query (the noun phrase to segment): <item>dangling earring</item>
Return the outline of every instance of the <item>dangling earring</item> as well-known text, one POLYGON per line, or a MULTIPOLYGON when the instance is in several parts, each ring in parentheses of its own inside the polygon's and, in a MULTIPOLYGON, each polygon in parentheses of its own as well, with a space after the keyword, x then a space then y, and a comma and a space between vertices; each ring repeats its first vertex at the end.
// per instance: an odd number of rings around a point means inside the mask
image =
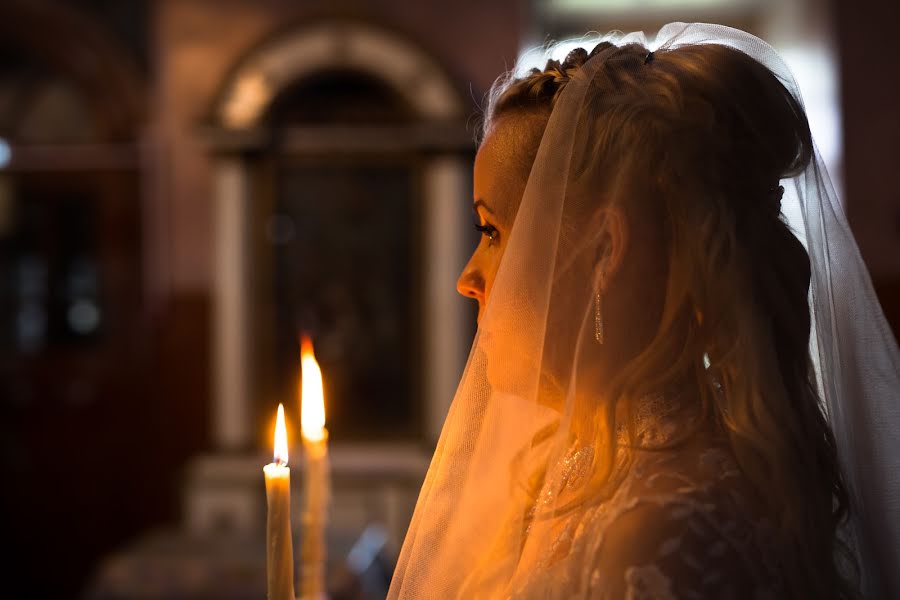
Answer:
POLYGON ((597 343, 603 345, 605 337, 604 326, 602 311, 602 291, 604 276, 601 271, 599 278, 598 284, 596 288, 595 299, 595 308, 594 323, 595 327, 594 336, 597 343))

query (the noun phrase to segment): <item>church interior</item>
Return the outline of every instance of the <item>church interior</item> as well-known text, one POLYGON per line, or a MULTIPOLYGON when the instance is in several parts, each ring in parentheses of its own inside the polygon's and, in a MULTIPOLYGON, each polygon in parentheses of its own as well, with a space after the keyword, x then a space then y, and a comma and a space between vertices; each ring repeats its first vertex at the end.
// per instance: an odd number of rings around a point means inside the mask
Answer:
MULTIPOLYGON (((471 173, 480 111, 492 82, 529 46, 595 31, 655 31, 670 21, 718 22, 750 31, 782 50, 802 87, 811 124, 895 335, 900 332, 900 169, 893 167, 900 130, 900 68, 892 39, 900 5, 890 0, 226 0, 1 0, 0 5, 0 473, 7 598, 260 598, 266 587, 266 498, 262 467, 272 461, 272 434, 277 405, 283 403, 291 439, 299 440, 300 334, 309 335, 322 373, 331 476, 325 581, 332 598, 383 598, 423 479, 476 330, 475 307, 456 293, 455 281, 479 237, 471 223, 471 173)), ((294 458, 292 513, 301 513, 303 468, 294 458)))

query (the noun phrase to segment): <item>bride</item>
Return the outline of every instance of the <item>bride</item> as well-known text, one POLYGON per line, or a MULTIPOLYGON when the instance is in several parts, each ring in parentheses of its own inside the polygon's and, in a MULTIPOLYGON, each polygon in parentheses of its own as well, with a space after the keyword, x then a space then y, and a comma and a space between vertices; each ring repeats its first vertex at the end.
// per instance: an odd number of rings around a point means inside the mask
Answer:
POLYGON ((474 170, 475 225, 483 237, 458 282, 459 292, 478 301, 478 332, 419 499, 392 584, 390 598, 879 598, 898 597, 898 501, 897 434, 900 356, 813 141, 796 84, 772 48, 749 34, 721 26, 671 24, 650 44, 639 34, 608 36, 530 70, 521 68, 499 79, 492 90, 474 170))

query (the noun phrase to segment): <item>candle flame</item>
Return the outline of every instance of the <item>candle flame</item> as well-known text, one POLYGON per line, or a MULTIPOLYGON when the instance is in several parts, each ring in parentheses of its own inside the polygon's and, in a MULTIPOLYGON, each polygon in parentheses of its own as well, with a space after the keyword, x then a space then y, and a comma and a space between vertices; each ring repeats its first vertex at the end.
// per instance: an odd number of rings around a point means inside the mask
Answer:
POLYGON ((278 407, 276 423, 274 434, 274 462, 285 466, 288 462, 288 448, 287 437, 283 405, 279 403, 278 407))
POLYGON ((301 339, 301 367, 302 377, 301 402, 301 428, 303 437, 311 441, 321 441, 325 436, 325 417, 323 385, 321 371, 314 355, 312 341, 305 334, 301 339))

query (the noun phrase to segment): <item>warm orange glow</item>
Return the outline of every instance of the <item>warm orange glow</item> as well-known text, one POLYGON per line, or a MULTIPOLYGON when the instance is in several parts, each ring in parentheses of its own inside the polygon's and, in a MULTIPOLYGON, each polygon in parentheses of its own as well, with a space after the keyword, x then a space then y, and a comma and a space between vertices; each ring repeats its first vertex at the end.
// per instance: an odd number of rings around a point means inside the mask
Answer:
POLYGON ((325 438, 325 417, 323 385, 321 371, 314 355, 312 342, 306 335, 301 338, 301 367, 302 375, 301 406, 301 428, 303 437, 312 441, 319 441, 325 438))
POLYGON ((283 405, 279 403, 274 436, 274 462, 283 465, 288 463, 288 448, 287 437, 283 405))

